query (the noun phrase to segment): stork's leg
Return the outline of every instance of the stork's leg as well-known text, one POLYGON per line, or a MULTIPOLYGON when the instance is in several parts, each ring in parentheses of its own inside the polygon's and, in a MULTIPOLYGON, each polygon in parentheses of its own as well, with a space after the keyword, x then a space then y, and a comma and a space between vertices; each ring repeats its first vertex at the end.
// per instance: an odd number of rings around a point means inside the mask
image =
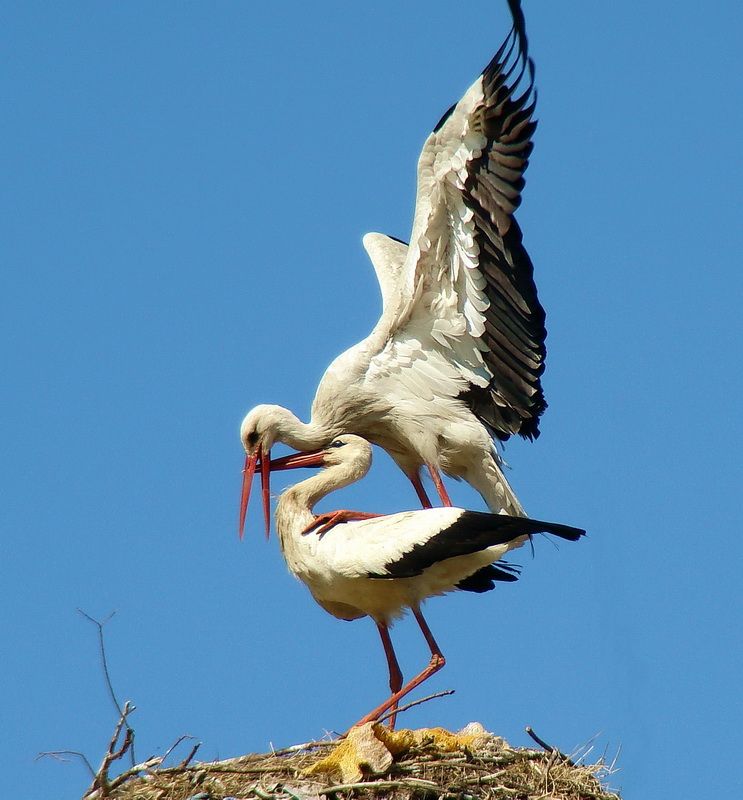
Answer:
POLYGON ((449 507, 453 505, 450 499, 437 468, 430 464, 426 464, 443 505, 449 507))
POLYGON ((426 492, 421 479, 419 471, 416 471, 412 473, 406 473, 412 484, 421 503, 423 508, 433 508, 432 504, 426 492))
POLYGON ((370 519, 385 516, 381 514, 340 509, 332 512, 325 512, 314 517, 314 521, 307 526, 300 534, 306 535, 314 531, 322 537, 327 531, 335 525, 342 522, 370 519))
POLYGON ((384 703, 363 717, 355 726, 359 726, 376 720, 392 707, 396 708, 400 700, 439 670, 445 665, 445 659, 432 635, 430 630, 419 609, 413 607, 413 612, 431 652, 431 659, 428 666, 418 675, 396 692, 384 703))
MULTIPOLYGON (((403 682, 403 677, 391 640, 388 627, 380 623, 377 623, 378 630, 381 638, 389 669, 389 683, 391 695, 395 695, 402 688, 403 682)), ((391 730, 395 727, 396 716, 394 715, 389 718, 389 726, 391 730)), ((394 710, 398 707, 396 702, 391 708, 394 710)))

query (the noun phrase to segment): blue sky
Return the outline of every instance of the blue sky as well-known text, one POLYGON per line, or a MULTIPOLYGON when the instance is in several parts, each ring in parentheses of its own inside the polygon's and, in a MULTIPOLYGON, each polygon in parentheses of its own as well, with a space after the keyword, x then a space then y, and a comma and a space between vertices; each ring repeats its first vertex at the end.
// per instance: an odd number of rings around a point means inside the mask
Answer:
MULTIPOLYGON (((287 573, 275 541, 263 542, 258 508, 252 508, 245 542, 236 537, 242 454, 237 432, 244 413, 258 402, 281 403, 306 418, 318 379, 334 356, 366 335, 377 319, 381 301, 360 237, 372 229, 407 238, 412 217, 416 158, 431 127, 477 76, 508 31, 505 2, 273 2, 33 2, 6 4, 1 12, 0 233, 5 276, 0 301, 2 372, 2 656, 0 773, 7 794, 76 799, 90 782, 80 762, 32 761, 41 750, 78 749, 97 765, 116 722, 98 657, 96 629, 76 609, 104 620, 110 671, 119 699, 136 703, 137 756, 162 753, 183 733, 202 741, 200 758, 228 757, 313 739, 348 726, 385 696, 384 658, 371 622, 342 623, 325 614, 287 573)), ((529 745, 525 725, 567 752, 597 737, 593 755, 621 753, 612 784, 631 797, 738 796, 724 771, 699 768, 707 746, 723 764, 741 752, 740 421, 743 69, 743 9, 734 1, 539 4, 523 0, 539 92, 539 126, 519 217, 548 316, 547 410, 538 443, 511 442, 506 449, 512 483, 532 516, 584 526, 590 535, 578 544, 537 542, 535 559, 524 551, 522 580, 481 597, 463 594, 429 602, 426 615, 449 663, 425 688, 458 692, 405 714, 403 725, 457 728, 475 719, 516 745, 529 745)), ((383 512, 415 507, 414 493, 381 452, 369 478, 329 504, 383 512)), ((392 631, 404 671, 411 676, 428 658, 414 622, 406 619, 392 631)), ((456 502, 481 509, 480 499, 456 485, 456 502)))

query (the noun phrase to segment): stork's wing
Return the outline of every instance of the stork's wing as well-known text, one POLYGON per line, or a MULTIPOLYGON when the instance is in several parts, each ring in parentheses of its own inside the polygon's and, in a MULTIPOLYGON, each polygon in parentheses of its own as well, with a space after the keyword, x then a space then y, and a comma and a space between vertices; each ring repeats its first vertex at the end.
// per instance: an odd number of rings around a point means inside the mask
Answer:
POLYGON ((395 313, 398 297, 399 286, 403 268, 407 259, 408 245, 399 240, 382 234, 374 233, 368 233, 363 238, 363 244, 373 264, 379 284, 383 302, 383 314, 395 313))
MULTIPOLYGON (((324 563, 330 564, 335 572, 350 578, 403 578, 416 576, 435 563, 455 556, 473 553, 491 546, 509 543, 521 534, 499 531, 511 519, 503 515, 480 514, 492 522, 487 533, 462 529, 461 519, 470 513, 459 508, 446 507, 396 513, 367 520, 349 522, 336 525, 318 539, 316 547, 324 563)), ((503 554, 509 548, 504 545, 503 554)))
MULTIPOLYGON (((524 543, 527 536, 539 533, 549 533, 574 542, 584 534, 583 530, 560 524, 504 515, 467 511, 457 508, 436 508, 394 514, 367 520, 344 523, 334 526, 317 543, 318 552, 322 551, 324 563, 331 564, 334 570, 347 577, 390 578, 404 578, 415 577, 434 565, 452 558, 468 555, 492 548, 502 548, 500 554, 489 551, 491 560, 524 543)), ((481 568, 473 564, 472 573, 481 568)))
POLYGON ((531 261, 522 244, 522 235, 513 213, 518 206, 536 123, 532 118, 536 96, 532 61, 528 57, 523 17, 518 0, 509 0, 514 20, 513 30, 483 73, 455 106, 450 109, 425 143, 418 165, 418 188, 413 231, 405 262, 401 268, 395 308, 387 306, 376 331, 379 348, 369 366, 369 380, 395 372, 395 381, 409 382, 411 391, 424 396, 430 389, 463 399, 496 436, 504 440, 516 432, 530 439, 538 435, 538 419, 546 406, 540 382, 545 357, 545 315, 537 297, 531 261), (400 363, 409 364, 411 369, 398 369, 400 363))

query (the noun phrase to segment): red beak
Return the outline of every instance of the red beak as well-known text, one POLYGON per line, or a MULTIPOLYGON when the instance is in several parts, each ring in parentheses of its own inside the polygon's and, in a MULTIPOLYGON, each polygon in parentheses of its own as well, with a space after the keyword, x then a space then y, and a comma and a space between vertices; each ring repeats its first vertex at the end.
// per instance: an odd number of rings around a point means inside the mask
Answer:
POLYGON ((243 480, 240 509, 239 524, 239 538, 243 539, 245 521, 252 484, 257 465, 260 463, 261 479, 261 488, 263 499, 264 516, 266 525, 266 538, 268 538, 270 529, 270 450, 267 454, 267 458, 263 458, 263 446, 259 444, 254 454, 246 456, 245 466, 243 472, 243 480))
POLYGON ((271 517, 270 516, 270 472, 303 467, 318 467, 323 465, 324 450, 293 454, 278 459, 270 460, 270 450, 264 455, 262 445, 258 444, 255 454, 246 456, 240 507, 239 526, 239 538, 243 539, 246 515, 254 476, 258 465, 260 464, 261 486, 264 516, 266 527, 266 538, 269 539, 271 517))
POLYGON ((325 450, 321 449, 313 451, 293 454, 277 459, 270 460, 270 471, 276 471, 306 467, 318 467, 323 466, 325 450))

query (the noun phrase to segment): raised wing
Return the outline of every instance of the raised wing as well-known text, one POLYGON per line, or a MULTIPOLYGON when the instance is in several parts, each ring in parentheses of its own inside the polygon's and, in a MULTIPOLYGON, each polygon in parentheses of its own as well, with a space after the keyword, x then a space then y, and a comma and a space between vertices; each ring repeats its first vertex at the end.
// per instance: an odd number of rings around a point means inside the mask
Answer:
POLYGON ((538 419, 546 407, 540 380, 544 368, 546 331, 544 311, 538 300, 531 261, 522 244, 522 235, 513 213, 518 206, 536 123, 532 118, 535 105, 534 68, 528 56, 523 17, 518 0, 508 0, 514 20, 513 30, 480 77, 447 113, 427 140, 418 163, 418 191, 411 243, 401 272, 396 307, 387 306, 376 332, 384 344, 370 362, 369 379, 391 375, 419 396, 442 393, 462 399, 500 440, 516 433, 532 439, 538 435, 538 419))
POLYGON ((383 315, 389 312, 390 307, 396 307, 400 281, 408 250, 407 244, 387 235, 376 233, 368 233, 363 238, 363 244, 373 264, 379 284, 383 302, 383 315))

